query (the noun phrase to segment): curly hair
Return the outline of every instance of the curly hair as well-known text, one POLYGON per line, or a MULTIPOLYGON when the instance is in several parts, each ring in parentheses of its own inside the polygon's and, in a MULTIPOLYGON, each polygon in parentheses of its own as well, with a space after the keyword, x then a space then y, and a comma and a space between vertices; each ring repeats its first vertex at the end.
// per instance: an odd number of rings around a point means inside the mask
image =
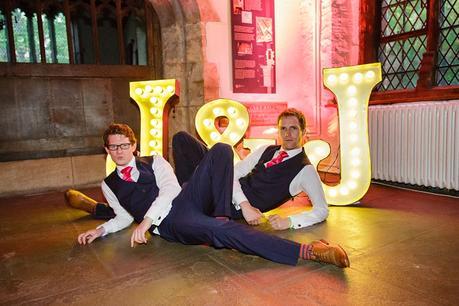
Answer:
POLYGON ((127 137, 132 145, 136 143, 137 141, 135 135, 133 131, 129 126, 125 124, 121 124, 113 123, 105 130, 103 137, 104 142, 104 146, 106 146, 109 144, 108 141, 108 137, 111 135, 123 135, 127 137))
POLYGON ((280 113, 277 119, 277 124, 279 124, 280 120, 284 117, 288 117, 292 116, 297 118, 299 122, 301 130, 304 131, 306 127, 306 122, 305 117, 303 113, 297 109, 293 108, 289 108, 280 113))

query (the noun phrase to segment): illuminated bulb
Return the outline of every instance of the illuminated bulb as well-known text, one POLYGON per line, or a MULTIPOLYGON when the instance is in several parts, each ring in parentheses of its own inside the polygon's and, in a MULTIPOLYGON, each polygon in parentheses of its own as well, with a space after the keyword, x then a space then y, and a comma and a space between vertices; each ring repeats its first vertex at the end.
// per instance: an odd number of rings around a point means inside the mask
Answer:
POLYGON ((151 108, 150 111, 152 115, 158 115, 159 113, 159 112, 158 108, 151 108))
POLYGON ((374 72, 370 70, 371 71, 368 71, 365 75, 366 80, 369 81, 373 80, 375 78, 375 74, 374 72))
POLYGON ((150 122, 151 125, 155 127, 158 127, 160 123, 160 121, 156 119, 152 119, 150 122))
POLYGON ((223 110, 220 108, 214 108, 213 111, 214 115, 217 116, 221 116, 223 114, 223 110))
POLYGON ((358 72, 356 73, 355 73, 353 77, 353 81, 358 84, 362 82, 363 78, 363 77, 362 73, 358 72))
POLYGON ((149 85, 146 85, 145 87, 145 91, 148 92, 152 92, 153 88, 149 85))
POLYGON ((158 155, 158 152, 156 151, 150 151, 150 155, 152 156, 153 155, 158 155))
POLYGON ((163 89, 161 86, 156 86, 155 88, 155 92, 159 94, 160 93, 162 93, 163 89))
POLYGON ((137 88, 136 87, 135 92, 137 95, 142 95, 143 94, 143 90, 141 88, 137 88))
POLYGON ((156 129, 151 129, 150 132, 151 135, 155 137, 159 136, 159 131, 156 129))
POLYGON ((209 128, 209 126, 210 128, 212 124, 212 120, 210 119, 205 119, 203 122, 204 125, 209 128))
POLYGON ((152 147, 156 147, 158 144, 159 143, 155 140, 153 140, 149 142, 149 146, 152 147))
POLYGON ((227 110, 229 114, 234 116, 236 113, 237 112, 235 108, 233 107, 229 107, 228 110, 227 110))
POLYGON ((352 181, 348 182, 348 185, 350 189, 355 189, 357 187, 357 183, 355 181, 352 181))
POLYGON ((357 89, 356 86, 352 85, 348 87, 347 91, 348 95, 353 96, 357 93, 357 89))
POLYGON ((353 119, 357 114, 357 111, 355 110, 350 110, 348 113, 349 118, 353 119))
POLYGON ((356 142, 358 139, 358 135, 356 134, 352 134, 348 137, 350 137, 350 141, 352 142, 356 142))
POLYGON ((347 195, 349 192, 348 188, 347 188, 343 186, 344 187, 340 187, 339 191, 341 195, 347 195))
POLYGON ((356 122, 351 121, 349 124, 349 128, 352 130, 353 130, 357 129, 358 126, 356 122))
POLYGON ((345 84, 347 83, 349 79, 349 75, 346 73, 341 73, 339 76, 339 80, 341 84, 345 84))
POLYGON ((355 158, 353 159, 352 159, 351 163, 353 166, 357 166, 360 165, 361 162, 360 159, 355 158))
POLYGON ((348 101, 348 105, 352 107, 353 107, 357 106, 358 102, 359 101, 355 98, 349 98, 348 101))
POLYGON ((336 84, 338 80, 336 76, 337 75, 332 74, 328 76, 327 81, 328 82, 330 86, 332 86, 336 85, 336 84))
POLYGON ((351 177, 355 179, 358 179, 360 176, 360 172, 356 170, 355 170, 351 172, 351 177))
POLYGON ((335 197, 337 195, 337 191, 335 189, 331 189, 329 190, 329 194, 331 197, 335 197))
POLYGON ((210 136, 212 140, 217 141, 220 137, 219 133, 215 132, 212 132, 210 135, 210 136))
POLYGON ((236 120, 236 124, 240 127, 246 126, 245 125, 245 121, 241 118, 240 118, 236 120))
POLYGON ((236 142, 238 140, 238 136, 237 134, 233 132, 234 133, 230 133, 230 139, 234 142, 236 142))
POLYGON ((355 149, 354 147, 351 151, 351 153, 353 156, 357 156, 360 155, 360 148, 356 147, 355 149))
POLYGON ((152 104, 157 104, 158 100, 156 97, 152 97, 151 96, 150 101, 152 104))
POLYGON ((321 147, 317 147, 315 150, 315 153, 320 156, 323 156, 325 153, 325 149, 321 147))
POLYGON ((170 93, 172 93, 174 91, 174 87, 170 85, 165 89, 170 93))
POLYGON ((143 99, 147 99, 149 95, 149 93, 145 91, 141 96, 143 99))

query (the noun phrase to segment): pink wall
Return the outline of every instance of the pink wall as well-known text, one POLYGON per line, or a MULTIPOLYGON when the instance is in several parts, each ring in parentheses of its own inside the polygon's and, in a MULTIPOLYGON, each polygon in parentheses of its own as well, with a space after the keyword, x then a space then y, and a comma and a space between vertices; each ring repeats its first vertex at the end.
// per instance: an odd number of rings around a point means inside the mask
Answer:
MULTIPOLYGON (((331 156, 320 166, 327 168, 335 158, 339 145, 339 137, 337 111, 335 106, 329 102, 333 97, 322 85, 321 73, 323 68, 357 65, 358 53, 358 1, 332 0, 279 0, 275 0, 276 48, 276 74, 277 92, 273 94, 236 94, 232 92, 231 41, 230 1, 208 0, 220 20, 203 21, 205 73, 205 96, 207 102, 216 98, 227 98, 242 102, 288 102, 289 107, 294 107, 303 111, 306 115, 308 123, 308 132, 310 139, 322 139, 330 143, 332 148, 331 156)), ((250 130, 251 134, 258 137, 261 131, 250 130)), ((337 170, 335 166, 330 171, 337 170)))

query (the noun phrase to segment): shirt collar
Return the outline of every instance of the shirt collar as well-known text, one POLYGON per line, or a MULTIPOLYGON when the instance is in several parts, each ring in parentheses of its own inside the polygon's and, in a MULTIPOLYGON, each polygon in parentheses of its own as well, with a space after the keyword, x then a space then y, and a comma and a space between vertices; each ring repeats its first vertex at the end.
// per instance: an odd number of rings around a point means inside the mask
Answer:
POLYGON ((136 168, 135 157, 132 157, 132 158, 128 164, 123 166, 118 166, 117 164, 117 172, 120 173, 121 173, 121 170, 128 166, 130 166, 134 168, 135 170, 136 168))
POLYGON ((279 152, 283 150, 284 151, 289 154, 287 155, 290 157, 291 157, 295 156, 300 153, 302 152, 303 148, 301 147, 299 148, 298 148, 290 150, 284 150, 281 148, 280 147, 279 152))

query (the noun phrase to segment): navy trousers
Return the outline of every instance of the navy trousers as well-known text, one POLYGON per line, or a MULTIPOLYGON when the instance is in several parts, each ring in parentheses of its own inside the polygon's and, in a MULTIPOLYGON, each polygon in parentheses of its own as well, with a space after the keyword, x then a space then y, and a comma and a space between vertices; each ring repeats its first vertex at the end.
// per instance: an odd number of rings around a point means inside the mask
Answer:
MULTIPOLYGON (((209 244, 217 248, 229 248, 238 250, 244 253, 255 255, 283 264, 296 265, 301 247, 299 243, 273 236, 254 229, 247 225, 215 218, 215 216, 231 216, 233 173, 233 153, 231 147, 225 144, 215 144, 206 154, 206 149, 200 161, 187 180, 184 176, 182 182, 187 182, 183 187, 181 192, 173 201, 171 211, 158 227, 161 236, 167 240, 187 244, 209 244)), ((174 148, 174 154, 185 154, 174 148)))

